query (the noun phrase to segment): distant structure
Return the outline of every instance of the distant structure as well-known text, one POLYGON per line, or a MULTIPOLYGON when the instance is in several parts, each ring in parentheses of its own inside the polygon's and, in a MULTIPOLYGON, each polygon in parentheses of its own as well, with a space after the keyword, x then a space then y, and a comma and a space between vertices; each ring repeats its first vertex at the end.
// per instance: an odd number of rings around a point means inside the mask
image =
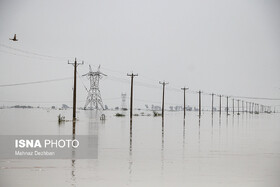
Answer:
POLYGON ((104 110, 108 110, 109 109, 107 105, 105 105, 104 108, 104 110))
POLYGON ((88 94, 84 108, 86 110, 102 110, 104 109, 102 100, 99 88, 99 83, 100 79, 104 76, 108 76, 100 72, 100 64, 99 66, 97 70, 98 71, 93 72, 91 67, 89 64, 89 72, 82 76, 87 76, 87 77, 90 81, 90 89, 88 90, 88 94))
POLYGON ((163 109, 159 106, 152 105, 151 108, 152 111, 159 111, 163 109))
POLYGON ((62 105, 61 109, 65 109, 63 110, 69 109, 69 106, 65 104, 62 104, 62 105))
POLYGON ((122 98, 121 106, 122 111, 123 110, 127 110, 126 103, 126 93, 121 93, 121 100, 122 98))

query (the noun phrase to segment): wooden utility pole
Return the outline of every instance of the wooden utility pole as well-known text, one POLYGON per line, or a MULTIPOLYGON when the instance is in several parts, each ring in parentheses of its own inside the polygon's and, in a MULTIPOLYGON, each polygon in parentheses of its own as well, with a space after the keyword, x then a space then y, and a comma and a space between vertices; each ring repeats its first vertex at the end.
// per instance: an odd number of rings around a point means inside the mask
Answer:
POLYGON ((165 86, 168 84, 170 84, 164 81, 162 82, 158 81, 160 82, 158 83, 163 85, 163 89, 162 102, 162 120, 164 120, 164 107, 165 93, 165 86))
POLYGON ((240 113, 239 108, 239 104, 240 100, 237 100, 238 104, 238 110, 237 115, 241 115, 240 114, 239 111, 240 113))
MULTIPOLYGON (((133 111, 133 81, 135 76, 138 76, 138 74, 136 74, 130 73, 132 74, 128 74, 126 75, 131 77, 131 89, 130 104, 130 121, 131 123, 132 121, 133 111)), ((131 124, 131 127, 130 127, 132 130, 132 122, 131 124)))
POLYGON ((227 107, 226 111, 227 113, 227 117, 229 115, 229 111, 228 100, 229 97, 227 95, 226 99, 227 97, 227 107))
POLYGON ((199 119, 201 116, 201 91, 199 90, 198 94, 199 92, 199 119))
POLYGON ((184 88, 180 88, 184 91, 184 121, 185 119, 186 109, 185 96, 185 91, 189 89, 190 88, 182 87, 184 88))
POLYGON ((222 95, 219 95, 220 102, 219 109, 219 114, 221 117, 221 109, 222 107, 221 108, 222 102, 221 104, 222 100, 221 97, 222 99, 222 95))
POLYGON ((77 67, 78 65, 82 65, 84 64, 83 60, 82 63, 77 63, 76 57, 74 63, 70 63, 68 60, 68 64, 70 64, 74 66, 74 81, 73 96, 73 121, 76 120, 76 77, 77 67))
POLYGON ((249 102, 249 113, 251 113, 251 102, 249 102))
POLYGON ((214 108, 213 104, 214 106, 214 93, 211 94, 212 100, 211 98, 212 104, 212 109, 211 107, 212 115, 213 115, 214 108))
POLYGON ((233 99, 233 116, 234 114, 234 97, 233 99))

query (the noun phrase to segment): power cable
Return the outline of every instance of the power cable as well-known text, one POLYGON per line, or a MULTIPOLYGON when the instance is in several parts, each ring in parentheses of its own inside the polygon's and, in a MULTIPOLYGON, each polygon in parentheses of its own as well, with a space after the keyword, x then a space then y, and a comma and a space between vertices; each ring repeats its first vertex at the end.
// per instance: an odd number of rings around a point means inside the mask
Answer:
POLYGON ((66 80, 73 79, 73 77, 67 77, 65 78, 56 79, 46 80, 41 81, 27 82, 22 83, 6 84, 0 85, 0 87, 5 87, 16 86, 27 85, 34 84, 45 83, 50 82, 61 81, 66 80))
POLYGON ((11 49, 17 51, 28 54, 30 54, 43 57, 47 58, 62 59, 67 59, 70 57, 60 57, 48 55, 37 53, 29 51, 16 48, 12 47, 9 46, 4 44, 0 43, 0 47, 1 46, 5 48, 11 49))

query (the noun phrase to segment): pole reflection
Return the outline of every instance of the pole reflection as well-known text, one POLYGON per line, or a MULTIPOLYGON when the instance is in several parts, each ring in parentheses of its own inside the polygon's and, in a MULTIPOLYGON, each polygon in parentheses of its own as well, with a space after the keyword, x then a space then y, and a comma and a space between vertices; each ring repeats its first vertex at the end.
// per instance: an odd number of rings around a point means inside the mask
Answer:
POLYGON ((128 168, 129 172, 129 181, 131 184, 132 180, 131 181, 132 173, 133 160, 132 153, 132 120, 130 120, 130 133, 129 148, 129 159, 128 164, 129 164, 128 168))
POLYGON ((211 141, 213 145, 213 127, 214 129, 213 124, 213 112, 211 115, 211 141))
POLYGON ((200 130, 201 122, 201 118, 199 115, 198 126, 198 139, 199 149, 199 153, 200 151, 200 130))
POLYGON ((76 176, 75 172, 76 172, 75 166, 75 162, 77 161, 73 160, 72 161, 72 166, 71 164, 72 168, 71 166, 72 169, 71 174, 72 186, 76 186, 76 176))
MULTIPOLYGON (((71 174, 72 186, 76 186, 76 175, 75 171, 76 173, 75 162, 76 162, 75 157, 75 148, 72 147, 72 153, 71 168, 71 174)), ((72 142, 75 138, 76 134, 76 122, 77 121, 73 120, 72 129, 72 142)))
POLYGON ((185 119, 183 122, 183 160, 185 157, 185 119))
POLYGON ((164 121, 162 118, 162 134, 161 149, 161 175, 163 178, 164 170, 164 121))
POLYGON ((221 116, 219 116, 219 142, 221 142, 221 116))

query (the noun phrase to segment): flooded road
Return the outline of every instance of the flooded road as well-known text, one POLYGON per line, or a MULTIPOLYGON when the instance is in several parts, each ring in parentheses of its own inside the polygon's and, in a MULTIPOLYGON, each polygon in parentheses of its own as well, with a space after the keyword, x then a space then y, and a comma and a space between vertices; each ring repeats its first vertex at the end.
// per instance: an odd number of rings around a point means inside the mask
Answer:
MULTIPOLYGON (((164 125, 160 117, 146 116, 134 116, 131 135, 128 114, 124 117, 114 117, 115 111, 105 111, 106 121, 100 121, 92 111, 78 111, 78 120, 75 125, 75 135, 98 135, 98 159, 58 160, 0 160, 0 186, 140 186, 208 186, 235 186, 258 187, 265 186, 276 187, 280 186, 280 114, 250 114, 232 115, 226 116, 223 112, 220 118, 218 112, 212 116, 210 112, 203 112, 200 120, 196 112, 186 112, 186 122, 183 121, 183 112, 170 112, 166 111, 164 125)), ((0 135, 71 135, 73 131, 73 123, 69 122, 58 124, 57 117, 60 113, 66 116, 66 119, 71 119, 72 110, 67 111, 35 109, 1 109, 0 114, 0 135)), ((152 113, 145 111, 135 111, 134 113, 144 112, 145 114, 152 113)))

